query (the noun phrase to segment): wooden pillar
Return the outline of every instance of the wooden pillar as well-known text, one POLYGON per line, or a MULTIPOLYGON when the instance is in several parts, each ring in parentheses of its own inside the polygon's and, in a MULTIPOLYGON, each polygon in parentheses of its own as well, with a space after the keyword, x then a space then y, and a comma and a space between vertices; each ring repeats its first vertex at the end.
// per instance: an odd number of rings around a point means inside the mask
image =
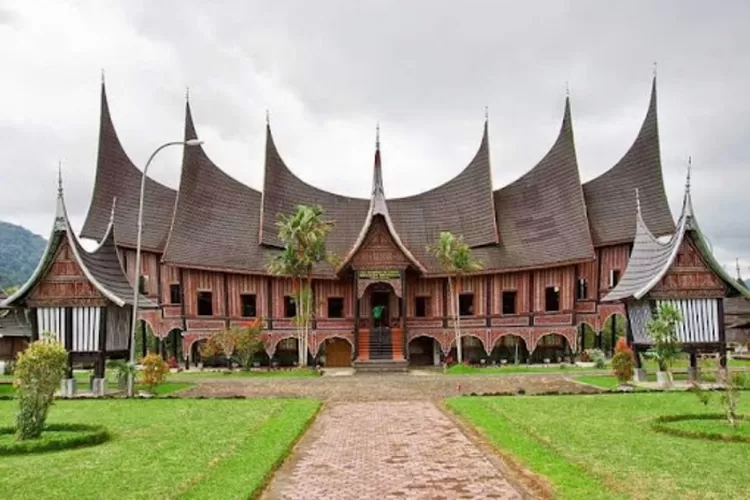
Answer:
POLYGON ((73 308, 71 307, 64 308, 65 340, 64 338, 65 347, 68 352, 68 365, 66 378, 73 378, 72 358, 73 342, 73 308))
POLYGON ((718 299, 718 332, 720 344, 720 365, 721 369, 726 369, 727 365, 727 348, 725 327, 724 308, 724 303, 723 299, 718 299))
POLYGON ((311 281, 310 285, 311 305, 310 303, 311 309, 311 330, 314 331, 317 329, 317 304, 315 290, 315 282, 311 281))
POLYGON ((267 328, 269 330, 273 330, 273 295, 272 293, 273 289, 272 284, 273 278, 268 277, 266 283, 266 306, 267 328))
POLYGON ((146 325, 145 320, 140 320, 139 325, 140 323, 141 333, 141 341, 142 347, 141 349, 142 353, 142 357, 145 357, 147 354, 147 336, 146 325))
POLYGON ((616 329, 617 325, 616 318, 617 314, 613 314, 611 317, 611 355, 613 355, 614 354, 616 338, 616 329))
POLYGON ((229 301, 229 297, 228 274, 223 272, 223 283, 224 299, 223 304, 225 320, 225 326, 228 330, 230 327, 230 320, 229 301))
POLYGON ((491 327, 492 305, 493 283, 493 279, 491 275, 484 277, 485 281, 485 305, 486 327, 491 327))
POLYGON ((183 331, 187 331, 186 316, 186 300, 184 282, 183 270, 181 267, 179 270, 180 300, 180 302, 182 327, 183 331))
POLYGON ((443 328, 448 328, 448 318, 453 314, 449 312, 449 291, 448 280, 451 278, 447 278, 443 281, 442 294, 442 310, 443 324, 443 328))
POLYGON ((178 353, 178 344, 180 341, 180 333, 177 329, 171 331, 174 333, 174 337, 172 345, 173 349, 172 350, 172 354, 176 361, 179 358, 178 353))
POLYGON ((37 308, 31 308, 30 311, 31 336, 31 341, 35 341, 39 340, 39 328, 38 323, 37 308))
POLYGON ((95 378, 101 379, 105 377, 106 353, 107 327, 107 314, 108 310, 106 306, 100 308, 100 315, 99 320, 98 359, 95 370, 95 378))
POLYGON ((401 308, 401 316, 400 321, 402 333, 402 355, 405 360, 408 360, 408 350, 406 344, 406 325, 407 305, 406 301, 407 297, 407 291, 406 274, 404 270, 400 271, 401 287, 401 296, 400 300, 401 308))
POLYGON ((698 377, 697 354, 695 348, 691 348, 689 355, 689 368, 688 373, 689 377, 688 377, 690 381, 697 381, 698 377))
POLYGON ((580 325, 579 323, 578 334, 579 335, 578 350, 579 352, 583 352, 585 349, 585 326, 582 322, 580 325))
POLYGON ((642 357, 640 351, 637 347, 633 347, 634 354, 635 358, 635 362, 636 368, 640 369, 644 368, 643 367, 642 357))
POLYGON ((358 293, 358 284, 359 274, 357 270, 354 273, 353 285, 354 311, 353 318, 354 316, 354 337, 353 358, 357 360, 359 353, 359 335, 360 309, 360 301, 358 293))

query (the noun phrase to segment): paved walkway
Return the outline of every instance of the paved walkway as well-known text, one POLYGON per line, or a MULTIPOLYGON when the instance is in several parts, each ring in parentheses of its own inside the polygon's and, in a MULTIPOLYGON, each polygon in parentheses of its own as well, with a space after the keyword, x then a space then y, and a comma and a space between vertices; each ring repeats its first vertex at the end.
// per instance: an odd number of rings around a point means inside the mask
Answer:
POLYGON ((293 455, 277 473, 263 497, 267 499, 357 499, 447 499, 470 498, 518 499, 523 498, 485 455, 430 401, 412 402, 363 402, 334 404, 326 408, 297 447, 293 455))

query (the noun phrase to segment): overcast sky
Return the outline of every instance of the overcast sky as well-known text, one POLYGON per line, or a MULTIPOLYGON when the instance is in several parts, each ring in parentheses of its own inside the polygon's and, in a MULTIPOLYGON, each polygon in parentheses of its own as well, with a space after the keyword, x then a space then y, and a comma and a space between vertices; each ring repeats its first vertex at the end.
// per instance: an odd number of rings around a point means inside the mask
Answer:
MULTIPOLYGON (((341 194, 365 197, 369 194, 376 122, 380 122, 386 191, 389 198, 417 193, 449 180, 469 163, 480 141, 485 105, 489 107, 492 173, 495 187, 503 186, 530 169, 549 150, 558 133, 568 81, 580 172, 584 182, 609 169, 632 144, 646 111, 654 61, 658 61, 659 122, 666 191, 676 217, 683 189, 687 156, 693 155, 693 200, 698 217, 719 258, 733 272, 735 256, 742 259, 743 274, 750 277, 750 65, 748 61, 750 1, 507 2, 493 1, 238 1, 0 1, 0 219, 19 224, 47 237, 52 223, 58 158, 62 160, 68 207, 75 229, 82 226, 93 188, 98 134, 100 72, 104 68, 111 112, 122 144, 136 165, 142 165, 156 145, 183 137, 185 89, 188 85, 196 126, 210 157, 230 175, 260 190, 263 172, 265 109, 269 109, 276 144, 289 167, 306 182, 341 194)), ((153 177, 173 188, 178 186, 181 152, 175 147, 152 164, 153 177)))

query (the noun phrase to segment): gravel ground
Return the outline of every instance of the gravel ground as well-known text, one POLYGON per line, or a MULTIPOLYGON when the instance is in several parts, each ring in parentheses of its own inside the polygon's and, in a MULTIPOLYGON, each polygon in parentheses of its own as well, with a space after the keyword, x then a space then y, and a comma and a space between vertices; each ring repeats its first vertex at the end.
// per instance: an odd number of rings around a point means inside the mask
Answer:
POLYGON ((311 397, 330 402, 357 401, 400 401, 437 400, 456 395, 476 393, 517 393, 521 388, 528 394, 548 392, 585 393, 602 392, 595 387, 577 383, 562 374, 546 374, 455 376, 436 374, 417 375, 405 373, 386 373, 331 377, 277 378, 270 377, 225 379, 196 379, 197 387, 179 393, 184 397, 226 397, 233 396, 256 397, 311 397))

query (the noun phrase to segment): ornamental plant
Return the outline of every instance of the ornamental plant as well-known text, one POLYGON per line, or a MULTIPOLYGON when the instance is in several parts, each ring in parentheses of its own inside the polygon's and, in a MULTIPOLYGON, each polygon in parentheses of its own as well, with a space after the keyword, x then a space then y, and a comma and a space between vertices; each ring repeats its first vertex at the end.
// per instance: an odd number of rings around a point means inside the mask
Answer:
POLYGON ((39 438, 42 432, 50 406, 53 404, 54 392, 59 387, 67 368, 68 354, 62 345, 53 339, 37 340, 30 344, 27 349, 18 354, 14 375, 14 385, 18 388, 19 412, 17 416, 16 435, 19 440, 23 440, 39 438))
POLYGON ((614 355, 611 362, 614 375, 616 376, 620 384, 625 384, 631 380, 634 373, 635 359, 634 352, 627 343, 626 338, 620 338, 617 342, 614 355))
POLYGON ((647 331, 653 342, 653 355, 657 362, 660 371, 664 372, 668 372, 673 362, 679 355, 681 351, 681 346, 677 333, 677 326, 683 319, 681 313, 674 307, 668 304, 664 303, 659 306, 656 314, 647 324, 647 331))
POLYGON ((169 372, 169 368, 168 365, 161 356, 155 353, 150 353, 139 360, 141 367, 140 376, 141 374, 141 383, 147 387, 149 392, 153 393, 156 387, 166 380, 166 376, 169 372))

